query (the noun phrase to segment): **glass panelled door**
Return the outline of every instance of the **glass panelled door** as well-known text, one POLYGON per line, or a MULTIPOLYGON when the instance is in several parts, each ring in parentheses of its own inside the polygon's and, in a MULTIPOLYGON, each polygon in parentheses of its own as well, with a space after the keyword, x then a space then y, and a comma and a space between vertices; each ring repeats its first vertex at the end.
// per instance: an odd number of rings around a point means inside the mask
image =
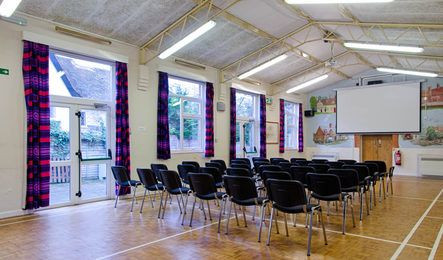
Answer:
POLYGON ((237 134, 236 141, 236 145, 237 157, 242 157, 244 158, 257 156, 257 145, 256 126, 254 121, 248 121, 238 120, 236 126, 236 136, 237 134))

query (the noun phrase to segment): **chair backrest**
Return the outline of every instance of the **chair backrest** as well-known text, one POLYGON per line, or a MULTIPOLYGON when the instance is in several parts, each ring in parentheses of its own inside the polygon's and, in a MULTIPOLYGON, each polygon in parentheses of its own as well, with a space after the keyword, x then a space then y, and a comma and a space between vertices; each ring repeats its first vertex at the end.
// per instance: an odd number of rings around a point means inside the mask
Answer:
POLYGON ((197 197, 201 198, 203 196, 213 194, 217 192, 217 189, 215 185, 214 179, 212 175, 207 173, 191 173, 187 176, 189 176, 190 183, 190 187, 191 189, 197 197))
POLYGON ((151 164, 151 168, 154 173, 156 176, 157 180, 163 183, 162 179, 162 175, 160 174, 160 170, 168 170, 168 167, 164 164, 151 164))
POLYGON ((336 169, 340 169, 344 164, 344 162, 334 161, 326 163, 330 166, 330 168, 336 169))
POLYGON ((369 174, 369 170, 367 166, 363 165, 354 165, 356 164, 350 165, 346 165, 346 164, 342 166, 342 169, 353 169, 357 171, 359 179, 359 182, 365 181, 364 180, 367 176, 371 176, 369 174))
POLYGON ((338 176, 333 174, 327 174, 309 173, 308 175, 307 173, 308 189, 312 192, 321 196, 327 196, 339 194, 341 193, 341 187, 340 180, 338 176))
POLYGON ((258 170, 261 165, 270 165, 270 162, 266 161, 258 161, 254 162, 254 169, 257 174, 258 172, 258 170))
POLYGON ((393 166, 392 165, 389 169, 388 174, 389 177, 392 177, 394 172, 395 167, 393 166))
POLYGON ((157 185, 158 185, 158 182, 154 173, 151 169, 145 169, 137 168, 136 170, 140 180, 145 187, 145 188, 150 187, 157 185))
POLYGON ((268 196, 271 201, 276 204, 283 207, 290 207, 307 205, 307 200, 304 185, 298 181, 294 180, 286 180, 268 179, 266 184, 268 196))
POLYGON ((315 173, 315 168, 308 166, 292 166, 290 169, 291 178, 294 180, 300 181, 301 183, 306 184, 307 184, 306 174, 309 173, 315 173))
POLYGON ((263 178, 262 174, 264 170, 265 171, 282 171, 282 170, 281 166, 275 165, 262 165, 258 168, 258 172, 257 172, 261 178, 263 178))
POLYGON ((307 159, 303 158, 291 158, 290 161, 292 163, 297 163, 297 161, 307 161, 307 159))
POLYGON ((179 176, 177 172, 176 171, 168 170, 160 170, 160 174, 161 174, 163 180, 163 184, 168 192, 175 189, 183 187, 179 176))
POLYGON ((189 173, 194 172, 194 173, 198 172, 195 166, 191 164, 179 164, 178 166, 177 164, 177 169, 181 179, 182 179, 183 182, 189 184, 189 180, 188 175, 189 173))
POLYGON ((231 160, 231 161, 231 165, 233 163, 232 161, 235 161, 240 162, 240 161, 249 166, 251 166, 251 163, 249 159, 247 158, 237 158, 233 160, 231 160))
POLYGON ((289 161, 283 158, 271 158, 270 160, 271 164, 276 165, 277 165, 281 162, 289 162, 289 161))
POLYGON ((290 174, 288 172, 282 171, 263 171, 262 174, 262 180, 265 184, 268 179, 277 179, 286 180, 290 180, 292 179, 290 174))
POLYGON ((221 183, 223 181, 222 176, 218 168, 212 167, 200 167, 200 173, 206 173, 212 175, 215 182, 216 183, 221 183))
POLYGON ((227 167, 226 162, 224 160, 218 159, 214 159, 209 161, 212 162, 220 163, 222 167, 224 173, 225 170, 226 172, 227 167))
POLYGON ((200 167, 199 163, 195 161, 182 161, 182 164, 189 164, 194 165, 194 166, 198 172, 200 168, 200 167))
POLYGON ((225 190, 228 195, 236 200, 245 200, 250 199, 257 198, 258 196, 254 180, 252 178, 243 176, 228 176, 223 176, 225 190))
POLYGON ((223 175, 225 172, 225 171, 220 163, 214 162, 206 162, 205 165, 205 167, 211 167, 218 168, 220 173, 223 175))
POLYGON ((252 161, 253 163, 257 161, 268 161, 268 162, 270 161, 266 158, 262 157, 252 157, 252 161))
POLYGON ((365 161, 365 163, 373 163, 377 164, 378 168, 378 172, 382 173, 386 173, 387 169, 386 163, 383 161, 371 160, 367 160, 369 161, 365 161))
POLYGON ((290 162, 283 161, 278 164, 282 169, 282 170, 286 171, 290 171, 289 170, 292 165, 290 162))
POLYGON ((311 161, 305 160, 295 160, 290 162, 293 162, 291 163, 298 164, 300 166, 306 166, 311 163, 311 161))
POLYGON ((340 180, 341 188, 345 189, 347 188, 358 187, 359 185, 359 181, 358 174, 357 170, 353 169, 329 169, 328 174, 333 174, 338 176, 340 180))
POLYGON ((357 163, 354 165, 362 165, 367 167, 369 171, 369 175, 371 176, 374 176, 375 173, 378 172, 378 168, 377 164, 373 163, 357 163))
POLYGON ((129 176, 128 176, 126 168, 123 166, 112 166, 111 169, 115 180, 118 185, 127 185, 129 182, 129 176))
POLYGON ((351 165, 356 163, 358 161, 351 159, 341 159, 337 161, 342 162, 346 164, 347 165, 351 165))
POLYGON ((328 163, 328 160, 326 159, 312 159, 311 162, 314 163, 321 163, 319 164, 324 163, 328 163))
POLYGON ((248 169, 244 168, 228 168, 226 171, 227 175, 232 176, 240 176, 249 177, 253 177, 253 175, 248 169))
POLYGON ((318 163, 312 163, 308 164, 308 166, 315 168, 317 174, 318 173, 327 173, 328 169, 329 171, 330 166, 328 164, 318 163))

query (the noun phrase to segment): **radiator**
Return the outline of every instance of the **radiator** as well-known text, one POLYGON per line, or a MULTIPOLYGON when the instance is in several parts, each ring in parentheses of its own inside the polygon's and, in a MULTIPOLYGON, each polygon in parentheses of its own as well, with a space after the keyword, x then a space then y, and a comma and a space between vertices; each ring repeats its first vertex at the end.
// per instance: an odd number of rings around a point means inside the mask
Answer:
POLYGON ((437 177, 435 176, 443 177, 443 156, 439 155, 419 155, 418 162, 418 167, 419 175, 437 177))
POLYGON ((312 157, 312 159, 325 159, 329 161, 337 161, 338 157, 338 155, 336 154, 313 154, 312 157))

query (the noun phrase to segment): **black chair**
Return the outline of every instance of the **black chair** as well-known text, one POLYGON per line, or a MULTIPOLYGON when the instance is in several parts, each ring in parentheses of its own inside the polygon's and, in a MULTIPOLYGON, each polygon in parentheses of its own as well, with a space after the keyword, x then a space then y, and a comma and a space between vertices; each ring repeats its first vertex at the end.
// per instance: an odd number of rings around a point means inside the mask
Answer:
POLYGON ((151 169, 154 173, 156 177, 159 182, 163 183, 162 179, 160 178, 162 178, 160 172, 160 170, 168 170, 168 167, 164 164, 151 164, 151 169))
POLYGON ((337 175, 331 174, 324 174, 311 173, 307 174, 308 188, 311 192, 311 196, 319 201, 325 201, 329 202, 332 201, 339 202, 343 202, 343 213, 342 234, 345 234, 346 228, 346 212, 349 199, 351 202, 351 210, 353 225, 355 228, 354 210, 353 212, 352 196, 347 193, 342 191, 340 179, 337 175))
POLYGON ((356 163, 357 162, 356 160, 348 159, 342 159, 338 160, 338 162, 342 162, 347 165, 352 165, 356 163))
POLYGON ((258 174, 258 170, 261 165, 270 165, 270 162, 266 161, 258 161, 254 162, 254 171, 257 175, 258 174))
POLYGON ((311 162, 314 163, 327 164, 329 161, 326 159, 312 159, 311 162))
POLYGON ((266 158, 262 157, 252 157, 252 162, 255 163, 257 161, 265 161, 269 162, 270 161, 266 158))
POLYGON ((378 170, 378 171, 375 175, 379 182, 379 197, 380 203, 382 198, 381 196, 382 194, 381 193, 383 192, 383 198, 386 198, 386 192, 385 179, 387 176, 387 170, 386 163, 383 161, 371 160, 367 160, 369 161, 365 161, 365 163, 372 163, 377 164, 378 170))
MULTIPOLYGON (((255 207, 258 206, 260 207, 260 226, 258 238, 258 242, 262 241, 261 240, 261 233, 264 219, 264 215, 265 207, 268 201, 265 197, 259 197, 256 189, 255 182, 252 178, 241 176, 224 176, 224 185, 229 198, 230 203, 229 208, 229 212, 227 218, 226 230, 226 234, 228 234, 230 216, 231 216, 232 203, 242 206, 243 210, 242 211, 245 224, 245 228, 247 225, 244 207, 247 206, 254 206, 254 213, 253 220, 255 216, 255 207)), ((239 225, 238 218, 235 206, 234 205, 234 210, 237 222, 237 225, 239 225)))
POLYGON ((353 165, 360 165, 365 166, 367 167, 369 171, 370 181, 370 198, 369 196, 370 204, 370 209, 372 209, 372 205, 376 206, 376 186, 378 179, 378 178, 376 175, 378 171, 378 167, 377 164, 373 163, 357 163, 353 165))
POLYGON ((290 174, 288 172, 282 171, 270 171, 266 170, 262 172, 262 180, 266 187, 266 181, 269 179, 289 180, 291 180, 292 179, 290 174))
POLYGON ((280 162, 289 162, 289 161, 283 158, 271 158, 270 160, 271 164, 275 165, 279 165, 280 162))
POLYGON ((249 159, 247 158, 237 158, 233 160, 231 160, 231 164, 233 163, 237 163, 244 162, 242 163, 246 164, 250 167, 251 167, 251 163, 249 159))
POLYGON ((343 168, 341 167, 345 164, 344 162, 332 161, 334 162, 330 162, 326 163, 330 166, 330 169, 338 169, 343 168))
POLYGON ((131 207, 131 211, 132 213, 133 209, 137 187, 143 184, 139 181, 129 179, 129 175, 127 172, 126 167, 122 166, 112 166, 111 169, 116 183, 118 187, 117 190, 115 202, 114 208, 115 207, 116 209, 121 189, 124 188, 129 188, 132 193, 132 188, 133 190, 133 194, 131 207))
POLYGON ((214 162, 206 162, 205 165, 205 167, 211 167, 218 168, 220 173, 223 175, 225 174, 225 169, 223 169, 223 167, 220 163, 214 162))
POLYGON ((181 180, 177 172, 168 170, 159 170, 163 180, 163 184, 165 188, 161 195, 160 205, 158 215, 158 219, 160 217, 161 210, 163 206, 163 213, 162 218, 164 218, 168 196, 176 195, 177 201, 181 214, 185 214, 186 210, 185 203, 183 199, 183 194, 186 195, 186 201, 188 200, 189 192, 190 194, 190 189, 186 187, 183 187, 181 180), (165 199, 164 206, 163 203, 163 197, 166 190, 168 193, 165 199), (181 205, 178 196, 180 196, 181 200, 181 205), (183 211, 181 210, 183 205, 183 211))
POLYGON ((369 215, 369 200, 367 195, 367 191, 369 191, 370 181, 369 170, 366 166, 362 165, 345 165, 347 164, 343 165, 342 169, 352 169, 356 170, 358 175, 359 181, 359 190, 360 206, 359 213, 360 217, 360 221, 362 220, 363 212, 363 195, 365 198, 367 212, 367 215, 369 215))
POLYGON ((349 193, 359 192, 359 182, 358 173, 356 170, 352 169, 329 169, 327 174, 333 174, 338 176, 340 180, 341 187, 341 191, 349 193))
POLYGON ((218 188, 222 188, 223 186, 223 182, 222 175, 219 170, 218 168, 212 167, 201 167, 200 169, 200 173, 206 173, 212 175, 214 179, 216 187, 218 188))
POLYGON ((386 182, 387 188, 386 192, 388 195, 389 191, 389 187, 391 187, 391 195, 393 195, 393 176, 395 167, 393 166, 392 165, 389 169, 388 173, 387 174, 387 184, 386 182))
POLYGON ((330 166, 328 164, 318 163, 312 163, 308 164, 308 166, 313 167, 315 169, 316 173, 327 173, 328 169, 329 171, 330 166))
POLYGON ((189 183, 188 174, 192 172, 198 172, 195 166, 191 164, 180 164, 176 166, 180 177, 182 180, 182 182, 188 185, 189 185, 189 183))
POLYGON ((308 166, 292 166, 290 169, 289 173, 291 174, 291 178, 294 180, 296 180, 304 184, 305 188, 307 188, 307 183, 306 174, 311 173, 315 173, 315 168, 308 166))
MULTIPOLYGON (((218 232, 220 232, 221 215, 224 210, 226 203, 227 196, 225 192, 218 192, 217 189, 216 184, 212 175, 207 173, 189 173, 190 186, 193 194, 195 198, 192 209, 190 221, 189 226, 192 227, 193 215, 197 198, 201 200, 201 204, 205 219, 206 221, 206 215, 203 201, 207 201, 208 210, 210 221, 212 219, 209 202, 211 200, 223 200, 223 206, 224 207, 220 208, 218 225, 218 232)), ((184 224, 184 216, 183 214, 182 225, 184 224)), ((185 207, 187 207, 187 203, 186 201, 185 207)))
POLYGON ((309 166, 307 165, 313 162, 306 160, 294 160, 296 161, 291 161, 291 162, 300 166, 309 166))
POLYGON ((280 166, 276 165, 261 165, 258 169, 258 173, 261 179, 262 177, 262 172, 266 170, 267 171, 282 171, 282 168, 280 166))
POLYGON ((253 176, 249 170, 245 168, 228 168, 226 171, 227 175, 232 176, 240 176, 249 177, 253 177, 253 176))
POLYGON ((278 164, 282 169, 282 170, 286 171, 290 171, 289 170, 292 165, 290 162, 283 161, 278 164))
POLYGON ((209 161, 211 162, 215 162, 221 164, 222 168, 222 171, 225 172, 227 168, 227 166, 224 160, 218 159, 213 159, 209 161))
POLYGON ((297 161, 307 161, 307 159, 303 158, 291 158, 290 161, 292 163, 297 163, 297 161))
POLYGON ((139 178, 145 189, 142 202, 140 209, 140 213, 142 213, 146 195, 147 192, 153 209, 154 205, 153 200, 151 196, 150 191, 154 191, 154 199, 157 191, 162 191, 164 188, 162 184, 157 182, 158 181, 154 173, 151 169, 142 169, 138 168, 137 171, 139 178))
POLYGON ((230 165, 230 168, 239 168, 246 169, 251 172, 252 175, 252 170, 249 165, 242 163, 234 163, 230 165))
MULTIPOLYGON (((308 202, 303 184, 294 180, 280 180, 270 179, 267 181, 268 191, 268 197, 272 203, 272 207, 268 235, 267 244, 269 247, 272 228, 272 223, 276 210, 283 212, 284 216, 286 231, 286 235, 289 236, 288 232, 286 214, 292 214, 305 213, 310 215, 308 239, 307 255, 310 256, 311 246, 312 229, 314 214, 316 210, 319 214, 322 227, 325 244, 327 246, 327 241, 323 218, 322 215, 322 209, 320 205, 315 205, 308 203, 308 202)), ((278 231, 278 223, 275 221, 276 226, 278 231)))
POLYGON ((194 166, 198 172, 200 170, 200 166, 198 162, 194 161, 182 161, 182 164, 189 164, 194 165, 194 166))

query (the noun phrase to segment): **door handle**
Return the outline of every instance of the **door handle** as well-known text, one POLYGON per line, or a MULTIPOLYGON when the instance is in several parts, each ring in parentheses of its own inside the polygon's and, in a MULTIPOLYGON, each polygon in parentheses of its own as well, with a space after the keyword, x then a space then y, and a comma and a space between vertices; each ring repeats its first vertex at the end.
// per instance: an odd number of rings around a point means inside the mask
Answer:
POLYGON ((112 159, 112 153, 111 149, 108 149, 108 157, 111 161, 112 159))

